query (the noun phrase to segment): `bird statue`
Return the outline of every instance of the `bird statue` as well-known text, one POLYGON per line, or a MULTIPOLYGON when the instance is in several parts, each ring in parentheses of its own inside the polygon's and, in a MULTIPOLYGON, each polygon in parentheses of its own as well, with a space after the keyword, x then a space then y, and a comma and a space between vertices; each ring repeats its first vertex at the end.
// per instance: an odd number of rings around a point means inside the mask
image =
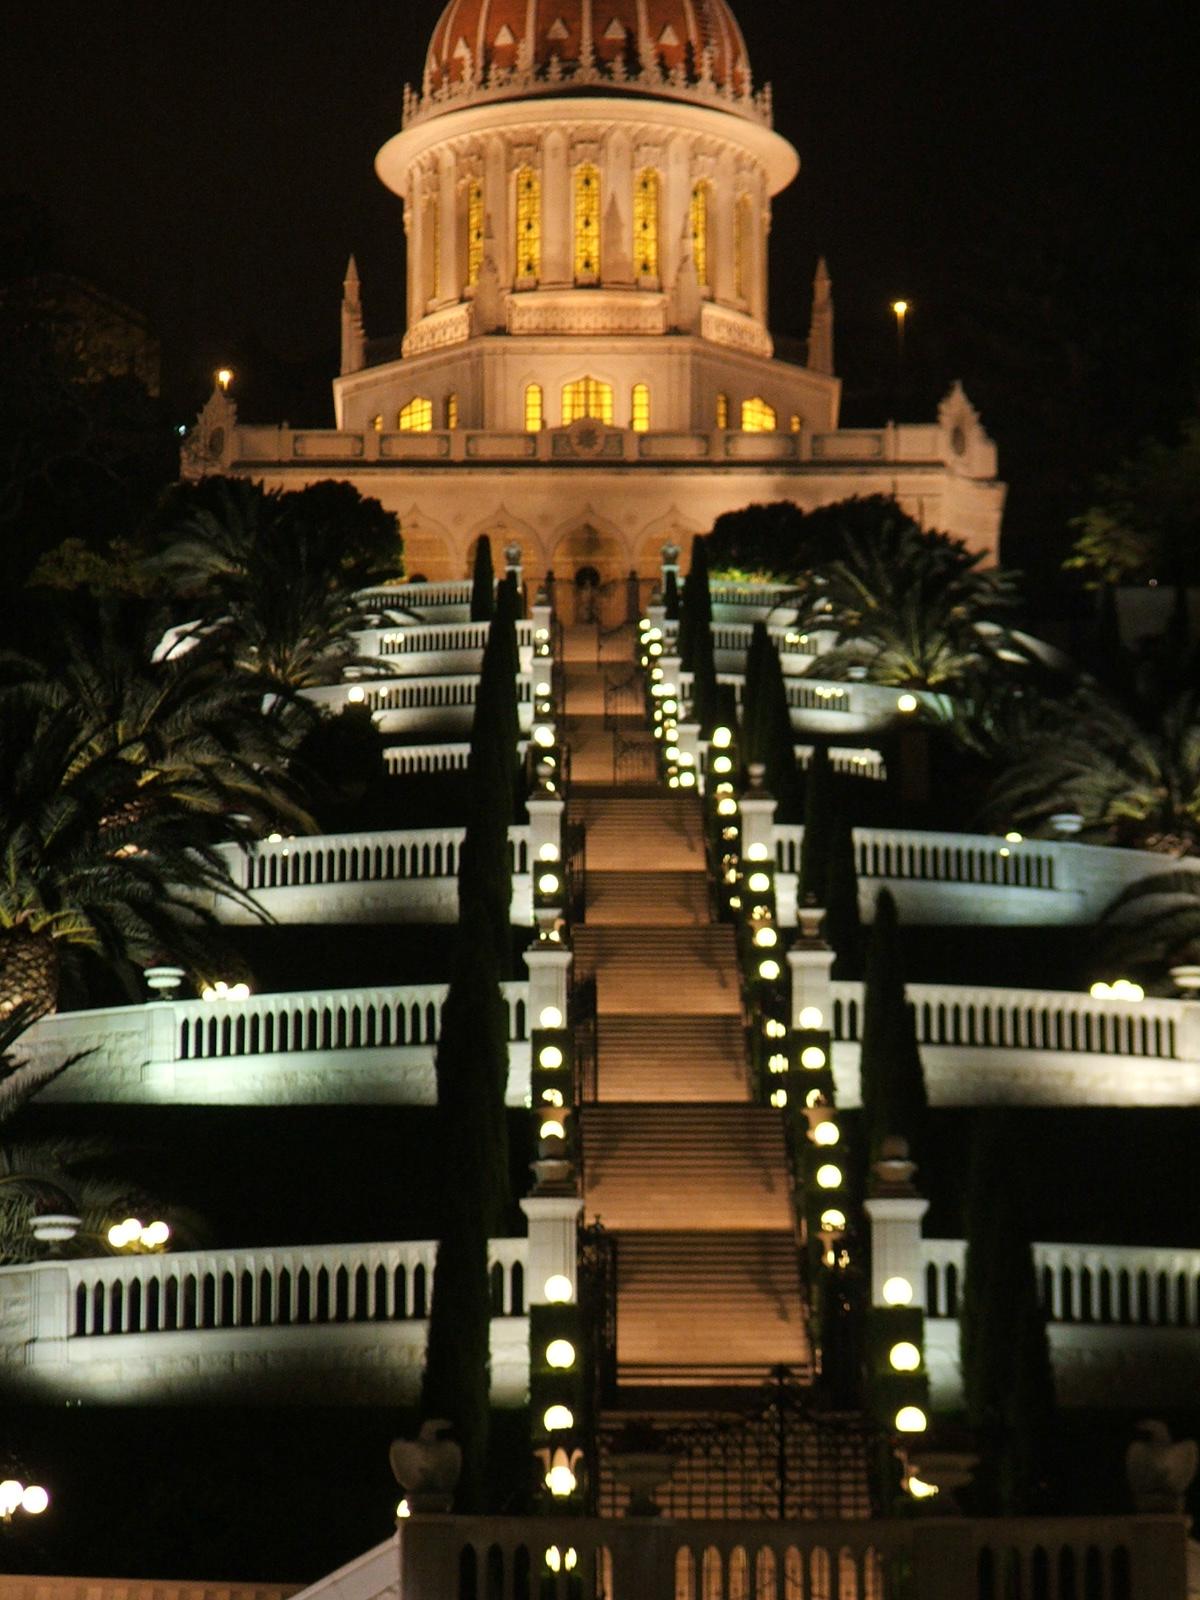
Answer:
POLYGON ((1144 1513, 1183 1511, 1185 1494, 1195 1478, 1200 1460, 1200 1449, 1194 1440, 1173 1442, 1168 1428, 1161 1420, 1150 1419, 1138 1423, 1136 1431, 1144 1437, 1132 1441, 1127 1449, 1125 1463, 1127 1481, 1136 1511, 1144 1513))
POLYGON ((392 1471, 412 1511, 449 1511, 462 1469, 462 1450, 459 1443, 448 1436, 454 1426, 446 1419, 428 1419, 422 1423, 416 1440, 397 1439, 390 1447, 389 1458, 392 1471))

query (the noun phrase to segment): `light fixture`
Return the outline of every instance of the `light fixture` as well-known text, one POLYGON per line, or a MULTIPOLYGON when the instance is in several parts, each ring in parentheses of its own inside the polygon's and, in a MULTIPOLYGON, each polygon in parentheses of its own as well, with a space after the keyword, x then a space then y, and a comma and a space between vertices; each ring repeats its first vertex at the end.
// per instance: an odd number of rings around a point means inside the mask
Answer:
POLYGON ((217 385, 223 392, 227 392, 234 378, 234 374, 233 370, 227 367, 222 367, 215 372, 215 380, 217 385))
POLYGON ((729 797, 722 797, 717 804, 717 811, 720 816, 731 816, 736 815, 738 809, 736 801, 729 797))
POLYGON ((817 1006, 806 1006, 801 1009, 798 1019, 798 1027, 805 1030, 817 1030, 822 1028, 824 1019, 822 1011, 817 1006))
POLYGON ((842 1180, 842 1171, 836 1164, 828 1163, 818 1168, 816 1174, 816 1181, 819 1187, 826 1189, 834 1189, 840 1187, 842 1180))
POLYGON ((935 1497, 939 1492, 938 1487, 921 1479, 915 1474, 910 1472, 906 1484, 907 1492, 915 1499, 920 1500, 935 1497))
POLYGON ((1006 842, 1011 843, 1019 843, 1023 841, 1023 836, 1019 831, 1011 830, 1004 835, 1006 842))
POLYGON ((768 1018, 764 1023, 763 1029, 765 1036, 769 1038, 780 1039, 786 1037, 787 1029, 785 1025, 776 1019, 768 1018))
POLYGON ((768 859, 768 850, 766 845, 760 842, 756 842, 748 846, 746 850, 746 856, 749 861, 762 861, 768 859))
POLYGON ((543 1008, 539 1014, 539 1027, 546 1029, 556 1029, 562 1027, 564 1019, 563 1013, 559 1007, 554 1005, 550 1005, 543 1008))
POLYGON ((568 1370, 574 1365, 576 1357, 575 1349, 569 1340, 559 1338, 551 1341, 546 1348, 545 1357, 547 1364, 552 1368, 559 1370, 568 1370))
POLYGON ((895 1417, 894 1424, 897 1431, 904 1433, 920 1433, 926 1431, 927 1425, 927 1418, 923 1410, 915 1405, 907 1405, 900 1408, 895 1417))
POLYGON ((1144 989, 1139 985, 1123 978, 1118 978, 1111 983, 1099 982, 1092 984, 1089 993, 1092 998, 1120 1000, 1130 1002, 1138 1002, 1144 999, 1144 989))
POLYGON ((883 1283, 881 1293, 885 1304, 892 1307, 909 1306, 912 1302, 914 1293, 912 1284, 907 1278, 898 1275, 890 1277, 883 1283))
POLYGON ((549 726, 542 724, 534 728, 532 736, 534 741, 540 748, 547 749, 552 747, 555 742, 554 732, 549 726))
POLYGON ((546 1475, 545 1482, 552 1495, 557 1498, 564 1498, 569 1496, 574 1490, 576 1486, 576 1478, 568 1464, 560 1463, 552 1467, 546 1475))
POLYGON ((555 1088, 542 1089, 541 1098, 543 1104, 561 1109, 564 1104, 564 1097, 562 1091, 555 1088))
POLYGON ((540 893, 545 894, 553 894, 559 889, 560 881, 557 874, 550 872, 539 875, 537 886, 540 893))
POLYGON ((563 1065, 563 1052, 559 1046, 551 1044, 545 1046, 540 1050, 538 1058, 539 1066, 547 1070, 556 1070, 563 1065))
POLYGON ((550 695, 551 691, 551 686, 549 682, 545 681, 539 681, 535 686, 535 694, 540 697, 545 697, 550 695))
POLYGON ((785 1074, 788 1068, 788 1063, 786 1055, 779 1053, 770 1055, 768 1059, 768 1071, 773 1074, 785 1074))
POLYGON ((679 775, 679 786, 687 788, 694 787, 696 783, 696 777, 694 772, 686 770, 679 775))
POLYGON ((836 1208, 831 1208, 821 1212, 820 1225, 822 1230, 828 1232, 843 1231, 846 1227, 846 1218, 844 1213, 836 1208))
POLYGON ((763 872, 752 872, 747 881, 747 887, 753 893, 767 893, 770 888, 770 878, 768 874, 763 872))
POLYGON ((539 1130, 539 1139, 543 1141, 553 1139, 565 1139, 565 1128, 562 1121, 555 1119, 549 1119, 541 1123, 539 1130))
POLYGON ((545 1300, 551 1304, 565 1304, 570 1302, 574 1292, 571 1280, 562 1274, 552 1274, 545 1282, 543 1292, 545 1300))
POLYGON ((549 841, 540 845, 538 853, 539 859, 544 862, 557 863, 560 859, 560 850, 558 845, 549 841))
POLYGON ((825 1050, 815 1045, 809 1045, 802 1050, 800 1058, 801 1066, 807 1070, 820 1070, 827 1064, 827 1056, 825 1050))
POLYGON ((919 703, 916 696, 906 692, 897 697, 896 708, 901 714, 910 714, 916 711, 919 703))
POLYGON ((549 1407, 545 1412, 543 1418, 543 1427, 549 1432, 569 1429, 574 1426, 574 1415, 566 1405, 556 1404, 549 1407))
POLYGON ((46 1511, 50 1502, 49 1492, 39 1484, 24 1485, 18 1480, 11 1478, 0 1482, 0 1521, 9 1521, 18 1510, 32 1516, 40 1515, 46 1511))
POLYGON ((778 943, 778 934, 774 927, 764 926, 757 929, 754 936, 755 945, 762 948, 772 948, 778 943))
POLYGON ((771 1106, 777 1109, 782 1109, 786 1107, 788 1100, 787 1089, 779 1088, 771 1092, 769 1099, 771 1106))
POLYGON ((759 976, 766 981, 772 982, 780 978, 781 970, 779 963, 773 959, 769 958, 760 962, 758 969, 759 976))
POLYGON ((410 1503, 407 1498, 402 1498, 397 1505, 395 1515, 398 1520, 402 1520, 411 1517, 412 1512, 410 1503))
POLYGON ((920 1351, 916 1345, 909 1341, 901 1341, 891 1347, 889 1354, 889 1363, 893 1370, 907 1373, 919 1370, 921 1360, 920 1351))
POLYGON ((347 691, 347 699, 350 704, 360 704, 364 702, 366 697, 366 690, 360 685, 351 685, 347 691))
POLYGON ((732 740, 731 730, 727 727, 721 726, 714 729, 710 742, 716 749, 728 749, 732 740))
POLYGON ((817 1123, 813 1129, 812 1135, 814 1143, 823 1147, 831 1147, 837 1144, 840 1138, 840 1132, 836 1122, 826 1120, 817 1123))
POLYGON ((728 756, 720 755, 713 758, 711 763, 712 769, 715 773, 726 774, 732 770, 732 761, 728 756))

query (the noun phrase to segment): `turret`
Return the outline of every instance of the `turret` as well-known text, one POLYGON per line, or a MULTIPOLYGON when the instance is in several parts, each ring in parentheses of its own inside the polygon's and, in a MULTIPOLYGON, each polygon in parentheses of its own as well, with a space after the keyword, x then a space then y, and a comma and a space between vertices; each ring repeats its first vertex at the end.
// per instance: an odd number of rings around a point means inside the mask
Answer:
POLYGON ((365 337, 362 314, 360 281, 354 256, 350 255, 343 285, 343 296, 341 306, 341 343, 340 372, 343 376, 361 370, 365 365, 365 337))
POLYGON ((814 278, 812 306, 808 347, 807 365, 810 370, 831 377, 834 372, 834 312, 831 279, 823 256, 818 261, 814 278))

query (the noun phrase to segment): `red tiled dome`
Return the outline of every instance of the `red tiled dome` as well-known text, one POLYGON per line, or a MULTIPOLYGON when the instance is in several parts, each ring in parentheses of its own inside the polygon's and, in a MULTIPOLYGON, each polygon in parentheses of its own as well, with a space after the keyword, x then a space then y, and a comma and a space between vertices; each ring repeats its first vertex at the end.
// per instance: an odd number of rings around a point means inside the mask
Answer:
POLYGON ((750 68, 742 33, 725 0, 450 0, 432 35, 427 61, 427 81, 435 91, 447 80, 457 84, 466 74, 468 60, 476 74, 490 66, 547 68, 555 55, 566 66, 580 61, 589 31, 596 62, 605 67, 620 57, 636 74, 648 50, 667 73, 680 66, 691 79, 700 75, 706 48, 709 52, 714 83, 743 95, 749 88, 750 68))

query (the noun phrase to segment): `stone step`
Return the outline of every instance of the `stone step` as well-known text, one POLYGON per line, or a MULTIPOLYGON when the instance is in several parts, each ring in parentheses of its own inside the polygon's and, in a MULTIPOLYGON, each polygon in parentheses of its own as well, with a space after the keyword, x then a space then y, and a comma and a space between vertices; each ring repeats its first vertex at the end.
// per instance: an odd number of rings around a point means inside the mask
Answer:
POLYGON ((617 1241, 617 1342, 618 1382, 624 1385, 702 1385, 764 1381, 770 1368, 780 1364, 807 1371, 812 1361, 798 1253, 792 1234, 780 1230, 694 1234, 665 1232, 619 1233, 617 1241))
POLYGON ((642 872, 589 871, 586 882, 586 922, 592 926, 667 925, 706 925, 711 921, 707 878, 703 873, 682 871, 642 872))
POLYGON ((772 1108, 749 1104, 612 1104, 604 1102, 585 1106, 581 1112, 584 1206, 588 1219, 598 1215, 606 1227, 618 1230, 757 1231, 775 1229, 791 1234, 795 1223, 781 1118, 772 1108))
POLYGON ((644 928, 585 926, 574 931, 575 973, 578 979, 596 978, 598 1014, 659 1014, 668 995, 672 1013, 741 1015, 741 997, 733 930, 727 926, 644 928))
POLYGON ((599 1062, 598 1097, 603 1102, 745 1102, 749 1097, 743 1030, 739 1017, 635 1016, 604 1016, 598 1027, 599 1062))

